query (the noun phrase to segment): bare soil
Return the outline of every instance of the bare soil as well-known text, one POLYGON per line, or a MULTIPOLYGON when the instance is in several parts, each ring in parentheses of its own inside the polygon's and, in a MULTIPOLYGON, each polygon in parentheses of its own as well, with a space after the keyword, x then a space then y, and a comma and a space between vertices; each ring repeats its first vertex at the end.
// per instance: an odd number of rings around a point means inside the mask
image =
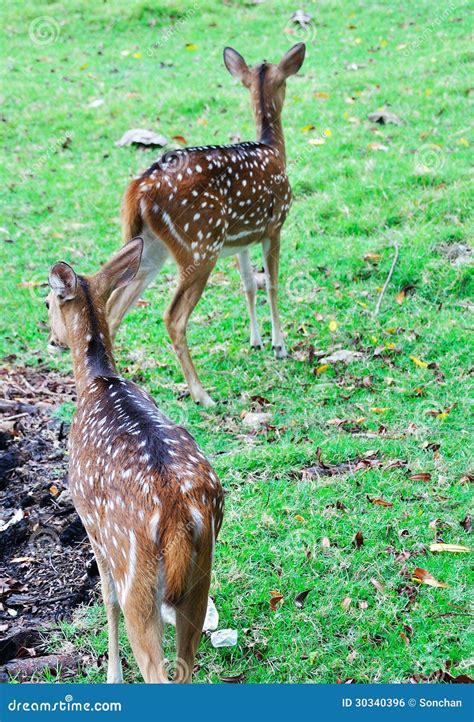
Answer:
MULTIPOLYGON (((61 404, 76 400, 73 379, 42 366, 20 367, 7 364, 0 367, 0 677, 23 676, 23 670, 41 666, 41 658, 51 669, 51 657, 41 657, 46 650, 45 641, 59 620, 69 619, 77 605, 97 599, 98 571, 82 524, 73 506, 68 488, 68 466, 67 443, 69 424, 53 415, 61 404)), ((67 659, 67 666, 71 667, 71 660, 67 659)))

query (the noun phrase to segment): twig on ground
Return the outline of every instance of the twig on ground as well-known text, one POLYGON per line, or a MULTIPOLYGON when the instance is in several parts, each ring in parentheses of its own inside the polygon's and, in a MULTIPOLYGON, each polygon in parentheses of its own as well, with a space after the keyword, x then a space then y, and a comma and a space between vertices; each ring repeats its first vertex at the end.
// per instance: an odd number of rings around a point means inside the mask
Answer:
POLYGON ((394 251, 394 255, 392 263, 387 277, 383 287, 381 291, 374 311, 374 316, 377 316, 380 310, 381 304, 391 279, 398 259, 399 253, 399 247, 398 243, 396 239, 393 240, 394 251))

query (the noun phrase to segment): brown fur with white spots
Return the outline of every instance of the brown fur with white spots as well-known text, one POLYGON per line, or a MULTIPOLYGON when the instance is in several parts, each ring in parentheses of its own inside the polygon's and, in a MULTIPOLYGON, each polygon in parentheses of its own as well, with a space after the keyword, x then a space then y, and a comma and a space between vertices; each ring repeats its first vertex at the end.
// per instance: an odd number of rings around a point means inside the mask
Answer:
POLYGON ((70 488, 76 508, 85 526, 98 563, 108 620, 109 642, 108 682, 121 682, 122 676, 118 647, 118 620, 121 609, 124 613, 128 635, 145 682, 167 682, 168 678, 164 667, 161 643, 161 604, 171 605, 176 612, 177 648, 178 663, 174 680, 189 683, 206 612, 214 543, 222 522, 223 494, 220 482, 190 434, 163 415, 149 395, 133 383, 119 377, 113 358, 111 343, 105 312, 105 304, 113 291, 132 282, 139 268, 143 245, 142 238, 131 241, 93 276, 79 276, 65 262, 54 265, 49 276, 51 290, 47 299, 52 343, 71 348, 78 396, 78 403, 70 435, 70 488))
POLYGON ((285 170, 285 148, 281 119, 287 77, 298 72, 304 60, 305 46, 301 42, 289 50, 277 66, 265 63, 250 69, 241 55, 231 48, 224 49, 224 60, 229 72, 249 89, 257 128, 258 141, 225 146, 187 148, 166 154, 129 185, 123 203, 123 229, 125 241, 140 233, 145 243, 141 265, 134 282, 112 294, 107 309, 112 336, 116 331, 123 317, 154 277, 170 254, 179 268, 179 283, 173 299, 165 315, 165 323, 194 401, 209 405, 214 403, 201 385, 187 345, 186 332, 188 320, 219 257, 237 254, 243 285, 246 293, 251 325, 251 345, 255 348, 263 348, 255 313, 256 285, 251 266, 248 248, 257 242, 262 244, 272 324, 272 343, 278 359, 286 356, 277 303, 277 291, 281 228, 286 218, 291 202, 291 190, 285 170))

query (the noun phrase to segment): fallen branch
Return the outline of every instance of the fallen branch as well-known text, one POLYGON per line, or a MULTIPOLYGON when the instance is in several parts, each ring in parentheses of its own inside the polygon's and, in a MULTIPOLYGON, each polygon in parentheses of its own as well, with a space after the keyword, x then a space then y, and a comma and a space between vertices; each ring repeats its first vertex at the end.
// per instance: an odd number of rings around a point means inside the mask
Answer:
POLYGON ((0 413, 6 413, 15 414, 19 413, 34 414, 38 413, 39 409, 36 405, 29 404, 8 399, 0 399, 0 413))
POLYGON ((394 255, 392 263, 387 277, 383 287, 381 291, 374 311, 374 316, 378 315, 380 310, 381 304, 391 279, 398 259, 399 253, 399 247, 398 243, 396 239, 393 240, 394 250, 394 255))

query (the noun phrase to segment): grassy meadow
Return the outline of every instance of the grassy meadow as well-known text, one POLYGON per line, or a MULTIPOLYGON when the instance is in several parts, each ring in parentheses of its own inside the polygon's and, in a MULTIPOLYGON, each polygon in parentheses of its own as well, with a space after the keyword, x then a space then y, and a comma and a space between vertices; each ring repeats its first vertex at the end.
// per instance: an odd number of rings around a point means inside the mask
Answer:
MULTIPOLYGON (((250 350, 248 318, 235 258, 220 261, 189 324, 189 342, 202 382, 219 405, 203 410, 182 394, 187 390, 161 318, 175 286, 174 266, 167 264, 122 325, 115 354, 122 373, 147 387, 167 415, 188 427, 211 460, 226 489, 226 514, 216 553, 212 589, 222 628, 238 629, 238 646, 216 650, 204 636, 197 657, 197 683, 241 675, 246 682, 402 682, 416 675, 428 677, 451 661, 451 674, 466 673, 470 661, 469 554, 430 551, 432 543, 468 545, 472 442, 469 397, 472 392, 472 224, 469 191, 473 139, 469 3, 324 1, 301 5, 314 18, 305 28, 291 22, 298 5, 287 0, 250 1, 144 2, 17 2, 2 7, 1 122, 2 145, 0 242, 2 287, 0 354, 22 364, 44 363, 70 372, 69 356, 48 357, 44 284, 51 264, 64 259, 81 272, 93 272, 121 243, 119 207, 128 180, 154 160, 158 151, 116 147, 115 143, 129 128, 147 128, 192 145, 226 143, 255 138, 248 93, 229 76, 222 62, 223 46, 234 46, 249 62, 276 61, 297 41, 307 42, 307 58, 299 75, 289 79, 283 118, 294 203, 282 235, 280 306, 290 358, 278 362, 271 351, 269 311, 264 290, 258 291, 258 314, 266 347, 260 352, 250 350), (401 125, 370 122, 367 114, 385 110, 397 115, 401 125), (270 413, 266 423, 254 430, 243 422, 248 411, 270 413), (447 588, 414 582, 414 569, 424 569, 447 588), (359 353, 349 363, 323 361, 338 349, 359 353), (397 249, 398 257, 377 315, 374 311, 397 249)), ((55 646, 70 644, 95 662, 85 667, 76 681, 105 681, 105 614, 100 606, 81 609, 71 623, 63 624, 55 646)), ((141 680, 124 634, 127 682, 141 680)), ((252 249, 252 262, 261 269, 261 250, 252 249)), ((57 412, 70 419, 73 408, 63 407, 57 412)), ((173 654, 170 632, 166 652, 173 654)))

